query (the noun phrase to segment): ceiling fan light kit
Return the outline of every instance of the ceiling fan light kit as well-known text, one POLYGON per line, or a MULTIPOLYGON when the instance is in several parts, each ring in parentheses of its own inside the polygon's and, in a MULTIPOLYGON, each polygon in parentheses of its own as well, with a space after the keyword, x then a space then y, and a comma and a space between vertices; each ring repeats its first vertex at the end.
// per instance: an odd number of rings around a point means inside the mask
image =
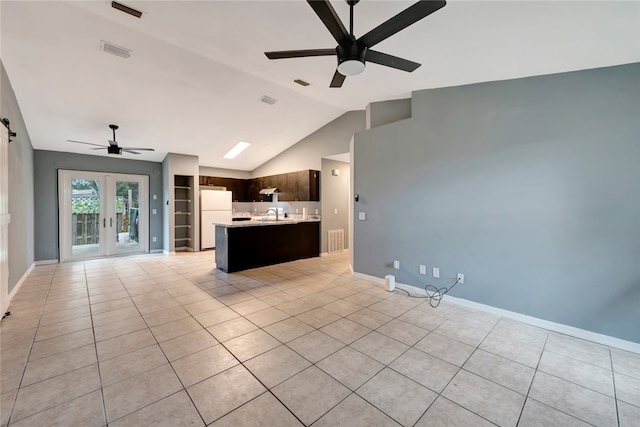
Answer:
POLYGON ((113 135, 113 140, 108 141, 109 145, 105 145, 73 140, 66 140, 69 142, 88 145, 94 146, 91 150, 97 150, 106 149, 108 154, 121 155, 125 152, 132 154, 141 154, 140 151, 156 151, 151 148, 127 147, 120 147, 117 142, 115 132, 120 126, 114 124, 110 124, 109 127, 112 131, 113 135))
POLYGON ((367 61, 408 72, 412 72, 422 64, 372 50, 373 46, 445 6, 447 1, 441 0, 421 0, 391 18, 359 38, 355 38, 353 34, 353 8, 360 0, 345 0, 350 8, 349 33, 328 0, 306 0, 339 45, 334 49, 317 49, 282 51, 264 52, 268 59, 279 59, 336 55, 338 64, 333 78, 329 87, 341 87, 346 77, 361 74, 365 69, 367 61))
POLYGON ((337 69, 339 73, 345 76, 354 76, 362 73, 365 69, 366 48, 360 48, 355 40, 348 47, 348 51, 342 44, 337 47, 338 66, 337 69))

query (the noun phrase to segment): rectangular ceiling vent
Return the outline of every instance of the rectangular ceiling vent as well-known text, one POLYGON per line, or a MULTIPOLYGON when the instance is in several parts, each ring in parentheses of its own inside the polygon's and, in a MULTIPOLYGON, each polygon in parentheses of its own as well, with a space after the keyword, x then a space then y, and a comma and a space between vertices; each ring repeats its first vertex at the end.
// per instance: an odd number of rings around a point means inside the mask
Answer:
POLYGON ((105 41, 101 41, 101 47, 100 45, 101 50, 105 52, 122 58, 127 59, 131 56, 132 51, 128 49, 121 47, 115 45, 105 41))
POLYGON ((277 102, 277 100, 271 97, 265 95, 260 98, 260 102, 270 105, 275 105, 277 102))
POLYGON ((299 79, 295 79, 294 82, 304 87, 308 86, 311 84, 303 80, 299 79))
POLYGON ((142 12, 125 5, 117 2, 115 1, 111 1, 111 5, 113 8, 128 14, 137 18, 141 18, 142 14, 142 12))

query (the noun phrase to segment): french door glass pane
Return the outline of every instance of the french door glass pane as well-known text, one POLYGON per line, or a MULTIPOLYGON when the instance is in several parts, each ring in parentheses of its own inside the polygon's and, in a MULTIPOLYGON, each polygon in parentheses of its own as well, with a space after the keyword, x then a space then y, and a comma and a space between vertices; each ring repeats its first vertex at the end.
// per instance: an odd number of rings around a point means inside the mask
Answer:
POLYGON ((89 255, 98 254, 99 250, 99 243, 101 221, 100 214, 100 184, 98 180, 78 179, 72 179, 71 186, 72 190, 71 199, 71 211, 72 251, 72 255, 89 255))
POLYGON ((139 183, 134 181, 116 181, 115 206, 115 210, 116 214, 114 220, 116 251, 136 251, 140 250, 139 222, 139 183))

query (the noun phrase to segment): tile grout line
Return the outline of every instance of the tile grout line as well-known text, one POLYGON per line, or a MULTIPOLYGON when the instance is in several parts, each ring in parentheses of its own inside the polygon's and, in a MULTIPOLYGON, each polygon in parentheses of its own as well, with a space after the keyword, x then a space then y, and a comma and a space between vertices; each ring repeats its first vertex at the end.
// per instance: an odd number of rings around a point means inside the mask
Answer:
POLYGON ((93 313, 87 275, 86 267, 83 261, 83 269, 85 277, 85 282, 87 290, 87 297, 89 305, 89 312, 91 320, 91 327, 93 338, 95 355, 96 357, 96 364, 98 375, 100 387, 100 391, 103 413, 104 421, 103 425, 108 427, 109 423, 107 412, 106 403, 104 393, 104 389, 102 377, 102 373, 100 369, 100 361, 97 346, 98 343, 96 337, 93 313))
POLYGON ((614 398, 616 417, 618 427, 620 427, 620 418, 618 401, 617 396, 616 377, 613 364, 613 359, 611 349, 612 348, 608 348, 608 351, 610 360, 612 377, 613 387, 614 398))
MULTIPOLYGON (((534 369, 534 375, 533 375, 525 396, 525 400, 521 409, 516 425, 518 425, 521 419, 524 412, 524 408, 526 405, 528 399, 536 400, 529 397, 530 392, 536 377, 540 363, 542 359, 549 336, 548 332, 547 332, 543 346, 537 361, 536 366, 534 369)), ((565 411, 560 411, 563 412, 565 411)), ((566 414, 569 415, 571 414, 566 414)))

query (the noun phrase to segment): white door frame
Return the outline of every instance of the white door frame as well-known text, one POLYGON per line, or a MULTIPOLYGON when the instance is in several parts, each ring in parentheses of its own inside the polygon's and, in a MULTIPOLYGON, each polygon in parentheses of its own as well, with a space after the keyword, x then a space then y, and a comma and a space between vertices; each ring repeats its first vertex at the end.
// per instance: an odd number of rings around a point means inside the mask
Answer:
POLYGON ((4 126, 0 126, 0 304, 1 310, 0 315, 3 315, 8 309, 9 304, 8 291, 8 278, 9 274, 8 255, 8 236, 10 219, 9 208, 8 177, 8 131, 4 126))
POLYGON ((60 258, 61 262, 73 260, 92 258, 107 256, 149 252, 149 176, 142 175, 93 172, 89 171, 58 170, 59 202, 59 236, 60 258), (71 236, 72 232, 69 220, 71 212, 71 181, 78 178, 99 181, 100 190, 99 194, 100 206, 100 226, 98 253, 76 255, 72 254, 71 236), (139 235, 139 248, 130 250, 118 249, 113 231, 116 216, 114 200, 115 200, 115 185, 116 181, 134 181, 139 183, 138 195, 139 217, 138 231, 139 235))

